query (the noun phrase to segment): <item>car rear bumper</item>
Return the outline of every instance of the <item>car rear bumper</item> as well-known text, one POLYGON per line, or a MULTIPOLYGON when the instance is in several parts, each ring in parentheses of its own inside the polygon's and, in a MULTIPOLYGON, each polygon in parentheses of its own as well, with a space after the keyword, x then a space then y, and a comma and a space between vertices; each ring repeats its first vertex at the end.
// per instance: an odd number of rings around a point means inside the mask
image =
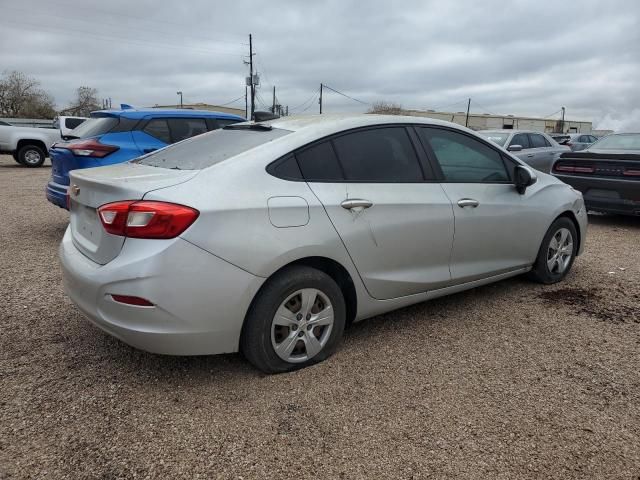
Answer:
POLYGON ((46 187, 46 196, 47 200, 55 205, 68 210, 66 197, 68 186, 58 184, 52 181, 49 181, 46 187))
POLYGON ((558 178, 578 190, 582 193, 587 210, 630 215, 640 215, 640 181, 634 180, 614 179, 587 177, 553 174, 558 178))
POLYGON ((109 334, 134 347, 154 353, 174 355, 197 355, 225 353, 238 351, 240 334, 245 315, 252 300, 264 280, 246 272, 180 238, 172 240, 145 240, 127 239, 119 256, 105 265, 99 265, 83 255, 74 244, 68 228, 59 250, 65 292, 91 322, 109 334), (153 303, 153 307, 134 306, 117 302, 111 298, 112 294, 139 296, 153 303))

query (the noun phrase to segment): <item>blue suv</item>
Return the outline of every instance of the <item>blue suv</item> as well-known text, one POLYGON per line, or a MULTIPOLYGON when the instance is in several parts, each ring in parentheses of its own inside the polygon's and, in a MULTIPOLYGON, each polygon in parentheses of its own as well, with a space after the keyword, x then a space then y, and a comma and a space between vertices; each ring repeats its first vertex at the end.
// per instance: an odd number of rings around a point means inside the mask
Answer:
POLYGON ((52 175, 46 189, 46 197, 52 204, 67 209, 66 196, 69 183, 69 171, 77 169, 88 168, 121 163, 190 137, 223 127, 229 124, 245 121, 244 117, 220 112, 182 109, 136 109, 122 104, 120 110, 108 110, 93 112, 90 118, 64 137, 65 142, 58 142, 52 146, 49 153, 52 164, 52 175))

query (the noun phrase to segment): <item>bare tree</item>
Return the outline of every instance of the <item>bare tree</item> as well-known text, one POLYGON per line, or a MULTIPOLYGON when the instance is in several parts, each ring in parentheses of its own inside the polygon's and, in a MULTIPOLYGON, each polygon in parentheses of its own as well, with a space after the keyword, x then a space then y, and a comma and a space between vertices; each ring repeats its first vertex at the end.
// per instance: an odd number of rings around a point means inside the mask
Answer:
POLYGON ((402 115, 404 112, 401 105, 396 103, 390 102, 380 101, 374 103, 368 111, 367 113, 374 114, 400 115, 402 115))
POLYGON ((60 113, 68 114, 78 116, 83 116, 87 117, 92 111, 99 110, 101 107, 98 100, 98 94, 97 89, 85 86, 80 86, 76 92, 76 98, 70 106, 62 110, 60 113))
POLYGON ((10 72, 4 72, 0 80, 0 115, 8 117, 47 118, 53 118, 55 115, 55 107, 53 98, 51 95, 40 88, 40 82, 34 78, 18 71, 12 71, 10 72))

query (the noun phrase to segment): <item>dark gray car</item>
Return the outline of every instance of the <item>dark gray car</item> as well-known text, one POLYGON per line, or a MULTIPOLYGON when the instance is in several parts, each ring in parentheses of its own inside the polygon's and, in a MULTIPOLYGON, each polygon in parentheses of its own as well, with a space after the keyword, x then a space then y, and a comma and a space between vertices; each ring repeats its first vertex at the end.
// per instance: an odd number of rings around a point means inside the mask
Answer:
POLYGON ((570 147, 560 145, 548 135, 542 132, 519 130, 487 130, 478 132, 479 134, 504 148, 520 159, 536 169, 545 173, 549 173, 553 164, 562 153, 570 151, 570 147))

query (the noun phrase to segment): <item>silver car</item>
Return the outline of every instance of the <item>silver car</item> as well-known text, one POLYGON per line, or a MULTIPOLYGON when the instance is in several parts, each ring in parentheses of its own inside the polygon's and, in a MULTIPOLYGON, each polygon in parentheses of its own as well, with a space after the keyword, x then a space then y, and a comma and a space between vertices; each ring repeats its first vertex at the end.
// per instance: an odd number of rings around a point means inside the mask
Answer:
POLYGON ((338 116, 321 115, 233 125, 178 143, 125 164, 72 171, 69 191, 70 223, 59 250, 67 294, 96 326, 127 343, 150 352, 179 355, 212 354, 241 351, 254 366, 268 373, 288 371, 324 360, 336 350, 346 325, 395 309, 525 273, 541 283, 556 283, 566 276, 585 242, 587 218, 581 194, 552 176, 535 172, 517 159, 469 129, 427 118, 370 115, 338 116))
POLYGON ((545 133, 533 131, 521 130, 490 130, 478 132, 479 134, 504 148, 535 169, 545 173, 549 173, 553 164, 559 157, 563 153, 570 151, 569 147, 558 144, 555 140, 545 133))
POLYGON ((564 145, 570 147, 571 151, 581 151, 589 147, 597 141, 598 139, 594 136, 590 134, 579 134, 569 134, 569 139, 564 145))

